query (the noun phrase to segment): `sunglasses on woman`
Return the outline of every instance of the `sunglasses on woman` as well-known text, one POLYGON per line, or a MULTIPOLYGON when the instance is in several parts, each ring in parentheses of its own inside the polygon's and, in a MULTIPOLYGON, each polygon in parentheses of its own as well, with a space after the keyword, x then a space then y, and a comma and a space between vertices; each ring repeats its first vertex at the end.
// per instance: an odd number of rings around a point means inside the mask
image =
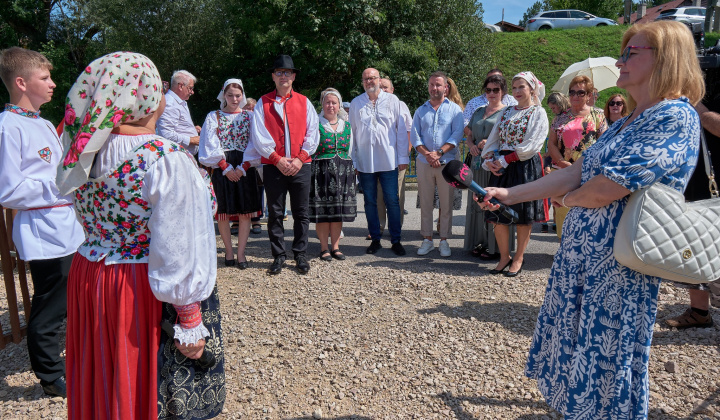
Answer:
POLYGON ((609 106, 624 106, 624 102, 622 101, 611 101, 607 104, 609 104, 609 106))
POLYGON ((588 93, 584 90, 569 90, 569 96, 574 96, 583 97, 588 93))
POLYGON ((631 46, 627 46, 619 58, 619 59, 622 63, 626 63, 630 57, 630 53, 632 49, 647 49, 654 50, 657 48, 645 46, 633 46, 629 45, 631 46))
POLYGON ((485 91, 487 94, 494 93, 496 94, 500 92, 502 90, 499 88, 485 88, 485 91))

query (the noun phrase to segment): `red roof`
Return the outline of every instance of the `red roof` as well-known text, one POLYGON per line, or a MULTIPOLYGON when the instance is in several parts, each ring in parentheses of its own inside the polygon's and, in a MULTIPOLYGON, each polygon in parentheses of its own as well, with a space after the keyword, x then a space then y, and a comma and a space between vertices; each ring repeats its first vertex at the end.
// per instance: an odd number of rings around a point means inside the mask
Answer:
MULTIPOLYGON (((637 20, 637 13, 632 13, 630 21, 632 23, 646 23, 654 21, 660 14, 664 10, 680 7, 694 6, 694 2, 691 0, 674 0, 663 4, 647 9, 645 15, 641 19, 637 20)), ((701 0, 701 7, 707 7, 707 0, 701 0)), ((624 17, 621 17, 617 20, 619 24, 624 24, 624 17)))

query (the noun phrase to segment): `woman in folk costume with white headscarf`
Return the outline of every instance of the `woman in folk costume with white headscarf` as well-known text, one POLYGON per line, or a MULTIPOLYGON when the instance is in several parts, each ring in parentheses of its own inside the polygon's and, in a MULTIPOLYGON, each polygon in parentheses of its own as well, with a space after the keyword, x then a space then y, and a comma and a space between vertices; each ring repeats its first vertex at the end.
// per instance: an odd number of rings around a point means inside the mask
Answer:
MULTIPOLYGON (((512 78, 512 93, 518 104, 505 109, 492 130, 481 153, 484 168, 492 173, 488 186, 507 188, 536 180, 542 176, 542 162, 539 155, 547 135, 549 126, 547 114, 540 104, 545 92, 545 86, 530 72, 521 72, 512 78)), ((524 261, 524 254, 530 239, 530 235, 533 221, 547 221, 547 213, 542 199, 510 206, 520 215, 517 223, 517 251, 514 257, 510 257, 509 236, 509 227, 513 222, 499 213, 487 211, 485 219, 495 225, 495 235, 501 257, 496 268, 489 271, 493 274, 503 274, 509 277, 515 277, 521 272, 524 261)))
POLYGON ((249 266, 245 256, 245 249, 249 235, 252 216, 261 210, 261 197, 258 185, 258 174, 255 166, 245 169, 241 166, 244 153, 248 145, 251 130, 252 112, 242 109, 247 102, 242 81, 238 79, 227 79, 217 98, 221 104, 221 109, 208 113, 200 133, 199 160, 203 165, 213 168, 212 181, 218 202, 217 218, 219 231, 225 247, 225 266, 235 266, 230 228, 230 217, 235 215, 239 216, 237 261, 240 269, 245 269, 249 266))
POLYGON ((225 396, 219 305, 216 287, 216 249, 213 222, 213 194, 207 179, 184 148, 155 134, 155 121, 164 108, 161 79, 153 63, 145 55, 119 52, 106 55, 92 62, 79 77, 67 96, 63 138, 66 154, 58 170, 57 185, 62 194, 72 193, 76 210, 87 236, 73 262, 68 282, 67 364, 68 419, 147 419, 162 418, 201 419, 215 417, 222 409, 225 396), (211 352, 216 359, 213 365, 201 367, 195 362, 204 352, 211 352), (160 329, 163 319, 174 323, 174 340, 160 329))
POLYGON ((351 160, 352 134, 348 116, 342 106, 341 94, 335 88, 328 88, 321 93, 321 101, 322 109, 319 114, 319 125, 320 139, 316 152, 312 155, 309 209, 310 222, 316 223, 316 230, 321 246, 320 260, 330 261, 334 258, 342 261, 346 258, 339 248, 343 222, 353 222, 357 213, 355 169, 351 160))

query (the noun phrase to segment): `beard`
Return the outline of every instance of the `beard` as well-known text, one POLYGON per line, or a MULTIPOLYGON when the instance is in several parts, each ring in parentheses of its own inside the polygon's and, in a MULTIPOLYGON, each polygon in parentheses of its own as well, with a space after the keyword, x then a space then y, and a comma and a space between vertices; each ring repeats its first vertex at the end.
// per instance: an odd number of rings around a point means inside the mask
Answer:
POLYGON ((378 91, 379 89, 379 87, 375 86, 373 87, 367 88, 365 89, 366 93, 373 93, 378 91))

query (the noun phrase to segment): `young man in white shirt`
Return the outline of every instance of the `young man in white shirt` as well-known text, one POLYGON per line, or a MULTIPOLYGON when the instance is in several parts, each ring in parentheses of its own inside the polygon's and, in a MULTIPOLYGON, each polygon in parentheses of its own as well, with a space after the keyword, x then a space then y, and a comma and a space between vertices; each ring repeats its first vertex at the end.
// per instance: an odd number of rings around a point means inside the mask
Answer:
POLYGON ((27 329, 27 343, 32 369, 40 380, 45 394, 66 397, 63 361, 60 357, 59 331, 67 311, 67 278, 75 251, 84 239, 84 233, 76 218, 71 196, 61 196, 55 183, 57 168, 63 158, 63 148, 53 125, 39 116, 39 107, 51 100, 55 86, 50 76, 51 64, 45 57, 34 51, 13 47, 0 52, 0 75, 10 95, 10 102, 0 114, 0 206, 18 210, 14 219, 12 236, 20 258, 29 263, 34 289, 31 312, 27 329))

